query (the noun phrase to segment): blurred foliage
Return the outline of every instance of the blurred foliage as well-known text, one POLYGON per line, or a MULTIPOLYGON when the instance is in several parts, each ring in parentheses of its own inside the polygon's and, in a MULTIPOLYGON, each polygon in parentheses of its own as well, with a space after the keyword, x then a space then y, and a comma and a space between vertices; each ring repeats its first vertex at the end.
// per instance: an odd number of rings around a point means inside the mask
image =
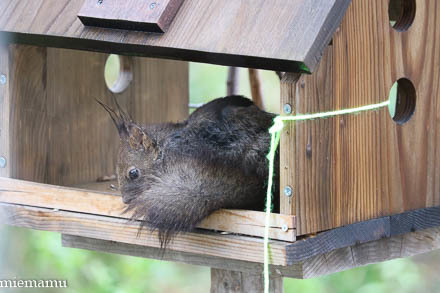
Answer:
MULTIPOLYGON (((62 248, 60 235, 54 233, 34 231, 25 229, 0 227, 0 279, 68 279, 69 288, 62 292, 92 292, 96 293, 113 292, 149 292, 154 293, 177 292, 209 292, 210 280, 209 268, 189 265, 74 249, 62 248)), ((304 280, 285 279, 285 292, 318 293, 356 293, 409 292, 440 292, 440 282, 437 271, 440 266, 440 253, 432 253, 417 259, 400 259, 359 268, 319 278, 304 280)), ((203 103, 226 94, 227 67, 192 63, 190 67, 190 95, 191 103, 203 103)), ((263 71, 262 76, 265 102, 270 112, 279 112, 279 80, 274 72, 263 71)), ((109 61, 109 69, 105 72, 109 85, 116 81, 118 75, 117 58, 113 57, 109 61)), ((246 69, 240 69, 241 94, 250 96, 246 69)), ((50 289, 32 290, 32 292, 50 292, 50 289)), ((23 292, 18 289, 0 291, 1 292, 23 292)))

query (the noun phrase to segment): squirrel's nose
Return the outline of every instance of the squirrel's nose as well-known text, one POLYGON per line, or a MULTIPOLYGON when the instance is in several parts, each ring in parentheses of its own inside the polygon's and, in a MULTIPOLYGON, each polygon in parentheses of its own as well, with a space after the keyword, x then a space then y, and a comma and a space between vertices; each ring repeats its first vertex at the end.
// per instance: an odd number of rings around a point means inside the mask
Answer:
POLYGON ((128 204, 131 200, 132 199, 122 196, 122 200, 124 204, 128 204))

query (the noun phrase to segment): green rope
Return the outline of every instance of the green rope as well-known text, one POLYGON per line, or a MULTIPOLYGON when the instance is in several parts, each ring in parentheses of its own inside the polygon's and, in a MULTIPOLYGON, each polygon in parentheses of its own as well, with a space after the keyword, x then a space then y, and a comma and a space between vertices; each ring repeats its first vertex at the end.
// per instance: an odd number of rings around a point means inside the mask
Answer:
POLYGON ((279 116, 275 117, 273 126, 268 130, 271 135, 271 140, 270 149, 267 158, 269 161, 269 165, 268 184, 266 198, 266 211, 264 237, 264 292, 269 293, 269 233, 270 219, 273 181, 274 165, 275 155, 280 139, 280 135, 284 125, 284 121, 300 121, 323 118, 341 115, 351 114, 366 111, 376 110, 389 105, 390 101, 388 100, 381 103, 368 105, 360 107, 327 112, 311 114, 303 114, 292 116, 279 116))

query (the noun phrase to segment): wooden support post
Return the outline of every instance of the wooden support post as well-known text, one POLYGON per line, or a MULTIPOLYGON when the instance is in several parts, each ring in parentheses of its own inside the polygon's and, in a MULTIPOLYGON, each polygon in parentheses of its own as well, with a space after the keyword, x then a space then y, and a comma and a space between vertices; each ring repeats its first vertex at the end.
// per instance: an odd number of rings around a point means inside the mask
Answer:
MULTIPOLYGON (((263 274, 255 274, 243 272, 211 268, 211 293, 236 293, 259 292, 263 292, 264 287, 264 283, 263 274)), ((269 291, 275 293, 279 293, 283 292, 283 281, 282 277, 278 276, 274 277, 270 276, 270 286, 269 291)))
POLYGON ((9 138, 9 106, 10 102, 9 87, 9 66, 8 49, 6 44, 0 43, 0 176, 5 177, 10 177, 10 161, 9 138))
POLYGON ((250 86, 252 98, 253 102, 261 109, 263 110, 265 109, 264 104, 264 99, 262 85, 261 79, 260 77, 259 70, 250 68, 249 67, 248 71, 250 86))
POLYGON ((240 83, 239 76, 239 68, 235 67, 230 67, 228 68, 227 85, 227 94, 228 96, 233 95, 237 95, 239 91, 239 81, 240 83))

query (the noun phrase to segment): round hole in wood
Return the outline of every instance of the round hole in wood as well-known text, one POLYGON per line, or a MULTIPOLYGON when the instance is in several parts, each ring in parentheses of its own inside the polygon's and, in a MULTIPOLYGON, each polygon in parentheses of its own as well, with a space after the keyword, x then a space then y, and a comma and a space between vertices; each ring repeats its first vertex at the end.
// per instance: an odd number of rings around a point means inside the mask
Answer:
POLYGON ((416 104, 416 90, 413 84, 410 80, 405 78, 401 78, 395 82, 391 88, 389 96, 390 103, 388 108, 390 115, 395 122, 399 124, 403 124, 409 121, 414 113, 416 104))
POLYGON ((105 66, 104 75, 106 84, 109 90, 115 93, 120 93, 124 91, 129 85, 133 77, 132 72, 131 59, 128 57, 112 54, 108 56, 105 66))
POLYGON ((388 10, 389 18, 390 25, 397 31, 402 32, 408 30, 412 24, 414 20, 416 12, 416 0, 389 0, 389 6, 388 10))

